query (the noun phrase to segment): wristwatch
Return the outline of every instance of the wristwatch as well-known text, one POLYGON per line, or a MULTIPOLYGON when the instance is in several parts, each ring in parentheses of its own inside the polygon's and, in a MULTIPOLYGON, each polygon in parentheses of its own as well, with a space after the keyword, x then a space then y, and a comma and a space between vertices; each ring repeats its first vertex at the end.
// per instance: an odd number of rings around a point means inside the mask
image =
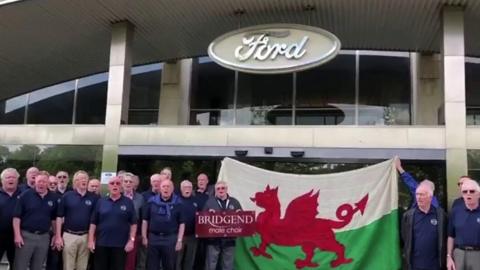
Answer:
POLYGON ((177 242, 182 242, 182 239, 178 239, 177 242))

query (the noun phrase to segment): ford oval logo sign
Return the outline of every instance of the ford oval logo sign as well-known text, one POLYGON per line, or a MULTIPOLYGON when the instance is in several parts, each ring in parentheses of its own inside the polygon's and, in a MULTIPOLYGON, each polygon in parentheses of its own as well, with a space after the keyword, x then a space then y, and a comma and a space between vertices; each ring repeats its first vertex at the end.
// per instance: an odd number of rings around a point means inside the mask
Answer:
POLYGON ((224 34, 216 39, 209 45, 208 51, 209 57, 223 67, 249 73, 269 74, 286 73, 304 70, 320 65, 334 58, 340 50, 340 42, 338 38, 331 33, 319 28, 309 26, 292 24, 271 24, 245 28, 224 34))

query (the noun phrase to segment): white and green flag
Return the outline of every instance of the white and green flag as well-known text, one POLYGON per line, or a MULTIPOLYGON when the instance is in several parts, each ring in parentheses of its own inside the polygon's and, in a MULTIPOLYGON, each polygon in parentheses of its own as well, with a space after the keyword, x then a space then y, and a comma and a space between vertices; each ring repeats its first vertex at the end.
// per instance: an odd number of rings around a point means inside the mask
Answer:
POLYGON ((224 158, 218 179, 226 181, 229 187, 229 194, 239 200, 244 210, 256 210, 256 234, 251 237, 238 238, 235 259, 235 269, 240 270, 339 269, 372 270, 395 270, 401 268, 399 239, 397 173, 391 160, 361 169, 341 173, 317 175, 300 175, 280 173, 261 169, 228 158, 224 158))

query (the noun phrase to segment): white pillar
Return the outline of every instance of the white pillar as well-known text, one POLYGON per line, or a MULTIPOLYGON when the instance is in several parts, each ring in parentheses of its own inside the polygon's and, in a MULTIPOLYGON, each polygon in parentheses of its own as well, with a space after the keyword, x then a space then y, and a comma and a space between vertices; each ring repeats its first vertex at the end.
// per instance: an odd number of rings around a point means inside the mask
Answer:
POLYGON ((443 11, 443 45, 444 79, 444 86, 446 146, 447 189, 449 205, 458 195, 457 188, 457 183, 459 176, 467 174, 468 169, 466 142, 466 114, 465 91, 465 67, 464 44, 464 15, 463 8, 446 6, 443 11))
POLYGON ((131 45, 133 37, 133 26, 128 22, 121 22, 112 25, 112 36, 110 50, 109 75, 108 81, 106 114, 105 125, 105 133, 103 149, 102 166, 102 172, 114 172, 117 170, 118 156, 118 147, 120 127, 121 123, 128 123, 128 111, 130 88, 131 67, 132 63, 131 58, 131 45))

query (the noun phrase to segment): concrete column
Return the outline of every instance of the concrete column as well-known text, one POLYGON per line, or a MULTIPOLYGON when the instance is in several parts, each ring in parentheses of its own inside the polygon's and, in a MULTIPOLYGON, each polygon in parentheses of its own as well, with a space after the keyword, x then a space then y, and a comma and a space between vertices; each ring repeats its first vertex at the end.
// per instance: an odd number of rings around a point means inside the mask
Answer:
POLYGON ((112 25, 112 36, 110 50, 109 75, 107 93, 107 100, 105 126, 105 132, 102 162, 102 172, 116 172, 118 160, 118 144, 120 127, 121 123, 128 123, 128 109, 130 89, 131 65, 132 65, 131 56, 131 45, 133 37, 133 26, 128 22, 121 22, 112 25))
POLYGON ((416 60, 412 61, 412 65, 416 65, 416 73, 413 78, 416 82, 416 89, 414 99, 416 102, 413 103, 415 107, 414 122, 415 125, 444 125, 444 96, 442 86, 442 56, 438 54, 428 54, 414 53, 411 58, 416 60))
POLYGON ((189 112, 190 87, 192 68, 192 59, 184 59, 171 63, 165 63, 162 72, 162 77, 159 107, 159 125, 188 125, 189 112))
POLYGON ((457 195, 458 197, 457 186, 458 177, 467 174, 468 169, 467 160, 466 137, 466 115, 465 92, 465 67, 464 44, 464 15, 463 8, 446 6, 443 11, 443 35, 444 89, 445 111, 446 153, 447 177, 447 191, 449 206, 457 195))

